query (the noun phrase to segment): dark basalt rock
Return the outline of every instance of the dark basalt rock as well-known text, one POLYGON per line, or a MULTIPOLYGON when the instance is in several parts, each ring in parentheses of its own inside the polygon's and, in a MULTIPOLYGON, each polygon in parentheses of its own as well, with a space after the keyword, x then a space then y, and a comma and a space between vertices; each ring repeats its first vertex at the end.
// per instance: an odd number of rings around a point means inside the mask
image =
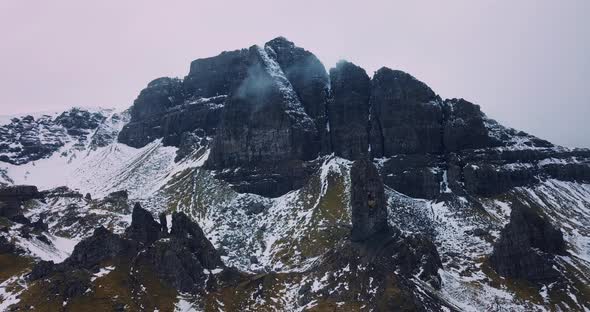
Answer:
MULTIPOLYGON (((20 224, 26 225, 30 225, 31 221, 22 214, 19 214, 9 218, 10 221, 20 224)), ((28 228, 24 228, 22 229, 27 229, 28 231, 28 228)))
POLYGON ((233 90, 239 87, 243 79, 247 76, 249 52, 246 48, 240 50, 225 52, 213 57, 198 59, 193 61, 190 66, 190 73, 184 78, 183 85, 185 94, 208 98, 223 95, 227 95, 233 90))
POLYGON ((314 120, 318 133, 318 140, 321 142, 322 150, 328 152, 330 148, 329 143, 329 135, 326 128, 327 118, 326 114, 330 80, 325 68, 318 58, 310 52, 302 48, 298 47, 292 42, 283 37, 278 37, 266 43, 265 47, 270 48, 274 54, 277 62, 293 87, 307 114, 314 120))
POLYGON ((161 237, 161 225, 157 222, 154 219, 150 212, 142 208, 140 204, 136 203, 134 206, 132 214, 132 221, 129 227, 124 231, 127 237, 144 245, 150 245, 161 237))
POLYGON ((363 69, 349 62, 343 61, 339 61, 336 66, 330 70, 330 78, 332 90, 332 100, 328 103, 329 125, 333 152, 338 156, 352 160, 368 157, 369 143, 369 103, 371 83, 370 79, 363 69))
POLYGON ((319 143, 315 140, 317 133, 313 120, 304 112, 303 107, 299 100, 289 87, 289 82, 275 75, 280 75, 272 65, 271 57, 265 49, 253 47, 249 51, 249 66, 248 75, 237 90, 228 98, 223 115, 221 126, 214 140, 208 163, 209 167, 213 168, 252 167, 267 164, 275 164, 283 161, 294 160, 310 160, 315 158, 319 151, 319 143))
POLYGON ((192 131, 198 128, 204 129, 209 134, 213 134, 218 125, 221 114, 221 109, 225 100, 225 95, 211 98, 204 98, 184 93, 182 81, 178 79, 160 78, 151 82, 146 89, 142 90, 131 109, 131 121, 121 131, 118 138, 119 142, 135 147, 142 147, 156 139, 164 138, 164 145, 179 146, 182 133, 192 131))
POLYGON ((164 237, 168 235, 168 229, 167 218, 165 213, 160 213, 159 216, 159 221, 162 234, 164 237))
POLYGON ((380 170, 385 185, 389 186, 397 191, 412 197, 419 198, 436 199, 440 192, 442 177, 443 173, 437 168, 442 165, 437 156, 428 154, 412 154, 408 155, 398 155, 388 159, 381 163, 380 170))
POLYGON ((44 198, 82 198, 83 196, 80 192, 73 190, 72 190, 65 186, 61 186, 49 190, 45 190, 40 192, 44 198))
POLYGON ((445 100, 443 104, 444 123, 443 136, 443 143, 445 152, 453 152, 465 149, 471 149, 494 146, 496 145, 489 136, 483 120, 484 116, 479 106, 471 103, 462 99, 453 99, 449 100, 445 100))
POLYGON ((559 278, 560 274, 554 267, 553 255, 567 255, 566 248, 561 231, 555 228, 542 216, 531 208, 523 206, 513 207, 509 223, 502 231, 499 240, 495 243, 493 252, 490 258, 490 263, 493 269, 501 276, 520 279, 524 279, 534 282, 541 282, 554 281, 559 278))
POLYGON ((43 221, 43 217, 38 217, 40 218, 36 221, 31 223, 30 225, 33 231, 38 232, 44 232, 48 231, 48 225, 43 221))
POLYGON ((590 183, 590 163, 572 163, 570 164, 550 164, 543 166, 543 171, 549 176, 556 179, 566 181, 573 181, 583 183, 590 183))
POLYGON ((0 188, 0 217, 5 217, 10 219, 22 215, 22 211, 21 206, 24 202, 28 200, 41 198, 42 194, 38 192, 37 187, 33 186, 23 185, 17 185, 15 186, 11 186, 0 188))
POLYGON ((439 153, 442 149, 441 127, 443 118, 441 100, 428 86, 406 73, 381 67, 375 74, 371 82, 371 96, 370 100, 371 110, 371 153, 373 157, 387 157, 399 154, 426 153, 439 153))
POLYGON ((88 134, 88 131, 84 130, 92 130, 97 128, 106 118, 106 117, 99 113, 94 113, 77 108, 70 109, 72 110, 64 112, 54 120, 56 123, 66 128, 69 134, 73 134, 77 135, 84 134, 88 134))
POLYGON ((130 257, 138 251, 139 245, 137 242, 123 238, 109 231, 105 228, 101 226, 94 231, 93 235, 83 240, 75 246, 71 255, 63 263, 64 267, 91 269, 95 268, 103 261, 119 256, 126 256, 130 257))
MULTIPOLYGON (((440 310, 441 301, 427 296, 419 299, 415 298, 412 289, 416 286, 409 280, 417 277, 422 280, 429 283, 435 288, 440 289, 441 281, 438 271, 442 266, 441 261, 435 246, 429 239, 423 236, 404 236, 394 229, 375 234, 363 242, 355 242, 347 241, 340 245, 336 246, 324 256, 324 261, 315 269, 317 276, 331 276, 324 281, 321 289, 313 291, 319 294, 319 298, 323 297, 344 302, 365 302, 368 309, 379 311, 435 311, 440 310), (335 277, 328 272, 339 272, 338 276, 350 274, 344 281, 347 287, 339 287, 343 281, 342 277, 335 277), (371 295, 366 289, 376 289, 371 295)), ((299 292, 299 304, 304 305, 311 300, 310 286, 304 285, 299 292)))
POLYGON ((148 119, 155 116, 158 117, 170 108, 180 104, 184 101, 182 82, 180 79, 174 78, 163 77, 154 80, 149 83, 146 88, 142 90, 131 109, 131 121, 138 121, 148 119))
POLYGON ((28 276, 30 280, 36 280, 47 277, 56 271, 56 267, 54 262, 53 261, 49 261, 41 260, 34 266, 28 276))
POLYGON ((5 237, 0 235, 0 254, 11 253, 15 252, 16 250, 16 246, 5 237))
POLYGON ((182 213, 175 213, 172 217, 172 225, 169 237, 163 240, 156 241, 153 245, 138 256, 137 261, 138 265, 148 265, 154 269, 159 278, 172 287, 182 292, 194 292, 205 288, 209 276, 206 270, 213 270, 217 269, 226 270, 218 253, 213 246, 205 236, 201 228, 182 213))
POLYGON ((29 275, 30 280, 36 280, 50 277, 56 294, 69 298, 81 295, 76 291, 81 289, 86 290, 83 286, 89 284, 91 271, 95 271, 106 261, 111 261, 117 263, 130 263, 139 268, 149 267, 163 282, 181 292, 196 292, 208 287, 207 282, 220 281, 234 278, 237 273, 227 269, 221 260, 220 256, 211 243, 205 236, 201 228, 182 213, 175 213, 172 217, 172 226, 169 236, 166 232, 166 214, 160 214, 160 220, 164 220, 161 224, 155 221, 149 212, 136 205, 133 211, 131 224, 126 230, 123 236, 112 233, 103 227, 97 228, 91 237, 86 238, 76 245, 72 254, 62 263, 56 265, 52 262, 42 261, 36 264, 29 275), (64 283, 65 288, 53 283, 64 283), (215 269, 215 277, 209 274, 215 269))
POLYGON ((119 128, 116 125, 128 123, 130 116, 129 110, 124 111, 126 112, 112 114, 109 118, 104 121, 103 124, 99 125, 92 135, 90 145, 90 150, 95 150, 100 147, 105 147, 117 141, 118 136, 119 132, 119 128))
POLYGON ((63 113, 55 119, 49 115, 44 115, 36 119, 31 116, 26 116, 22 118, 13 118, 10 124, 0 125, 0 161, 18 165, 45 158, 50 156, 57 151, 67 143, 74 143, 72 148, 77 149, 83 148, 87 142, 89 136, 105 118, 101 113, 90 112, 82 109, 75 108, 63 113))
POLYGON ((199 225, 191 220, 183 213, 174 213, 172 216, 172 224, 170 232, 170 237, 177 241, 182 242, 188 250, 196 254, 199 261, 204 267, 211 270, 223 266, 223 264, 219 255, 209 240, 207 239, 199 225))
POLYGON ((351 239, 354 241, 362 241, 380 232, 388 231, 387 214, 387 203, 385 199, 383 182, 374 164, 365 158, 354 162, 351 168, 351 196, 352 224, 351 239))
POLYGON ((121 191, 117 191, 109 193, 103 200, 106 201, 110 202, 115 203, 127 202, 129 195, 127 190, 119 190, 121 191))
POLYGON ((248 67, 247 58, 249 50, 237 50, 239 51, 226 52, 214 57, 195 60, 191 64, 190 72, 183 80, 170 78, 160 78, 153 81, 143 90, 135 101, 131 111, 131 120, 119 134, 119 142, 135 147, 142 147, 156 139, 163 138, 165 145, 180 146, 183 133, 192 131, 196 129, 203 129, 210 137, 215 133, 221 119, 222 110, 227 96, 232 90, 236 90, 247 75, 248 67))
POLYGON ((436 247, 432 241, 427 237, 423 235, 408 236, 397 242, 396 246, 392 248, 396 252, 394 257, 397 267, 407 276, 418 274, 419 278, 430 283, 434 287, 438 289, 441 287, 441 279, 437 271, 442 268, 442 263, 436 247))
POLYGON ((522 167, 506 168, 490 165, 468 165, 463 169, 463 173, 465 181, 465 186, 469 193, 484 196, 494 196, 508 191, 514 187, 528 185, 538 182, 537 176, 538 172, 533 168, 522 167))
POLYGON ((177 162, 183 159, 188 156, 192 153, 201 149, 209 146, 210 140, 207 136, 205 130, 201 129, 197 129, 190 132, 185 132, 181 135, 179 147, 176 153, 175 162, 177 162))
POLYGON ((296 94, 277 66, 271 49, 252 47, 249 51, 249 66, 248 75, 234 93, 230 94, 224 110, 221 125, 213 142, 210 155, 205 166, 211 169, 241 168, 244 172, 250 172, 245 175, 220 173, 218 177, 245 186, 246 191, 266 196, 276 196, 281 195, 292 189, 290 180, 295 180, 295 184, 300 185, 297 179, 291 179, 300 176, 299 172, 305 172, 305 167, 295 168, 303 163, 301 162, 316 159, 321 148, 315 123, 306 113, 296 94), (276 182, 278 179, 280 184, 272 188, 267 181, 276 182), (241 177, 248 179, 240 182, 241 177))
MULTIPOLYGON (((385 183, 396 190, 413 197, 435 199, 450 188, 455 192, 483 196, 499 195, 516 186, 530 185, 547 178, 585 182, 590 180, 589 155, 584 156, 585 162, 572 164, 538 164, 542 159, 572 157, 579 152, 561 150, 550 143, 519 131, 504 127, 483 115, 479 106, 462 99, 441 100, 427 85, 404 72, 381 67, 371 80, 363 69, 347 62, 341 62, 327 74, 323 65, 312 53, 279 36, 263 46, 221 53, 217 56, 193 61, 188 75, 183 79, 162 78, 154 80, 141 93, 131 109, 131 121, 120 134, 119 141, 139 148, 158 138, 162 138, 165 145, 179 146, 176 162, 207 145, 212 149, 205 167, 216 170, 215 176, 229 183, 236 191, 274 197, 303 186, 317 165, 310 162, 320 156, 332 153, 351 160, 367 157, 386 158, 379 169, 385 183), (530 162, 528 169, 519 165, 530 162)), ((36 136, 30 135, 29 140, 33 147, 36 136)))
POLYGON ((241 167, 230 170, 216 171, 214 176, 229 183, 236 192, 257 194, 268 197, 278 197, 292 190, 303 187, 308 181, 310 176, 317 171, 320 165, 318 161, 310 161, 306 162, 297 160, 279 162, 273 166, 272 164, 250 168, 241 167))
POLYGON ((40 195, 36 186, 26 185, 15 185, 17 186, 12 186, 0 188, 0 200, 10 199, 25 200, 36 198, 38 198, 40 195))

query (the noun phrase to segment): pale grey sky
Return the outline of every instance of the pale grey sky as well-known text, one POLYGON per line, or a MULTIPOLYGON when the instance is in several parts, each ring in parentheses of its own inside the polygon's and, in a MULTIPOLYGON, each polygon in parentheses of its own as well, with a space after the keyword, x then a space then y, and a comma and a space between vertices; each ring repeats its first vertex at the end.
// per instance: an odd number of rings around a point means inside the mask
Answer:
POLYGON ((404 70, 425 82, 444 98, 461 97, 479 104, 488 115, 507 125, 523 130, 562 145, 590 147, 590 91, 587 86, 590 70, 590 0, 544 0, 494 1, 490 0, 400 1, 385 0, 379 1, 292 1, 270 0, 265 1, 111 0, 91 1, 69 0, 0 0, 0 115, 81 106, 128 107, 146 83, 159 76, 186 76, 191 60, 267 41, 281 35, 315 53, 328 68, 344 58, 364 67, 370 74, 381 66, 404 70))

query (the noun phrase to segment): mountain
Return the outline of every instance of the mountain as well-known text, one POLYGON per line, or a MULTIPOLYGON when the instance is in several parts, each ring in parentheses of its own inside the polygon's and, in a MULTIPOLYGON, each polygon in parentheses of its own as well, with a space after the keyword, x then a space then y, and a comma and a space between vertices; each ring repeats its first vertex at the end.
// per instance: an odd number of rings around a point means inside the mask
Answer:
POLYGON ((0 310, 71 311, 583 311, 590 310, 590 150, 565 148, 520 131, 508 128, 487 117, 478 106, 463 99, 443 99, 411 74, 383 67, 370 76, 360 67, 344 60, 328 71, 312 53, 279 36, 265 44, 192 61, 188 75, 182 79, 163 77, 150 82, 127 111, 75 108, 56 115, 14 117, 0 126, 0 310))

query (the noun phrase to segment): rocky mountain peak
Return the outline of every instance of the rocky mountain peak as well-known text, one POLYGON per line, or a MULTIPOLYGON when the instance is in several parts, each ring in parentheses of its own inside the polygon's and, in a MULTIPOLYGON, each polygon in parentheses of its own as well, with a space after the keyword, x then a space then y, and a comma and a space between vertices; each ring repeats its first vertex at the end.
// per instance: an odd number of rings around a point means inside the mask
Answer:
POLYGON ((487 117, 480 106, 465 99, 442 99, 434 90, 408 73, 383 67, 370 77, 362 67, 343 60, 328 71, 314 54, 281 36, 264 44, 195 60, 185 78, 158 78, 149 83, 126 113, 76 108, 60 114, 20 116, 0 128, 0 308, 45 310, 170 311, 188 307, 206 311, 481 311, 588 310, 590 306, 588 291, 590 224, 590 150, 560 147, 526 133, 506 127, 487 117))

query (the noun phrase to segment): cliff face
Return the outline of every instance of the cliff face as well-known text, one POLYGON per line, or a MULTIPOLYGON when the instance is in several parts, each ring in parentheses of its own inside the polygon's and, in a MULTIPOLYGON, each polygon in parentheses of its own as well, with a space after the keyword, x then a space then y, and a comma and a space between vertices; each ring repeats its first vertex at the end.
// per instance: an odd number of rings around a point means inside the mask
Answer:
MULTIPOLYGON (((554 158, 569 157, 569 152, 553 148, 552 144, 524 133, 505 128, 486 117, 478 106, 462 99, 443 100, 424 83, 404 72, 381 67, 371 79, 363 69, 349 62, 341 61, 327 73, 323 65, 312 53, 297 46, 284 38, 280 37, 270 41, 263 46, 223 53, 214 57, 196 60, 191 65, 189 74, 183 79, 160 78, 153 81, 140 93, 131 110, 131 120, 119 134, 119 141, 135 147, 141 147, 158 138, 162 138, 165 145, 186 146, 196 130, 212 138, 210 155, 206 166, 219 171, 217 177, 234 185, 236 190, 275 197, 302 186, 317 167, 312 161, 319 156, 332 154, 352 160, 368 157, 386 159, 379 168, 386 184, 409 195, 431 199, 441 195, 440 184, 445 180, 446 185, 463 185, 471 191, 486 196, 498 194, 507 188, 534 183, 537 175, 584 180, 590 178, 586 168, 563 167, 558 164, 519 170, 505 169, 528 159, 535 152, 540 159, 549 153, 554 158)), ((583 157, 590 155, 583 150, 583 157)))

